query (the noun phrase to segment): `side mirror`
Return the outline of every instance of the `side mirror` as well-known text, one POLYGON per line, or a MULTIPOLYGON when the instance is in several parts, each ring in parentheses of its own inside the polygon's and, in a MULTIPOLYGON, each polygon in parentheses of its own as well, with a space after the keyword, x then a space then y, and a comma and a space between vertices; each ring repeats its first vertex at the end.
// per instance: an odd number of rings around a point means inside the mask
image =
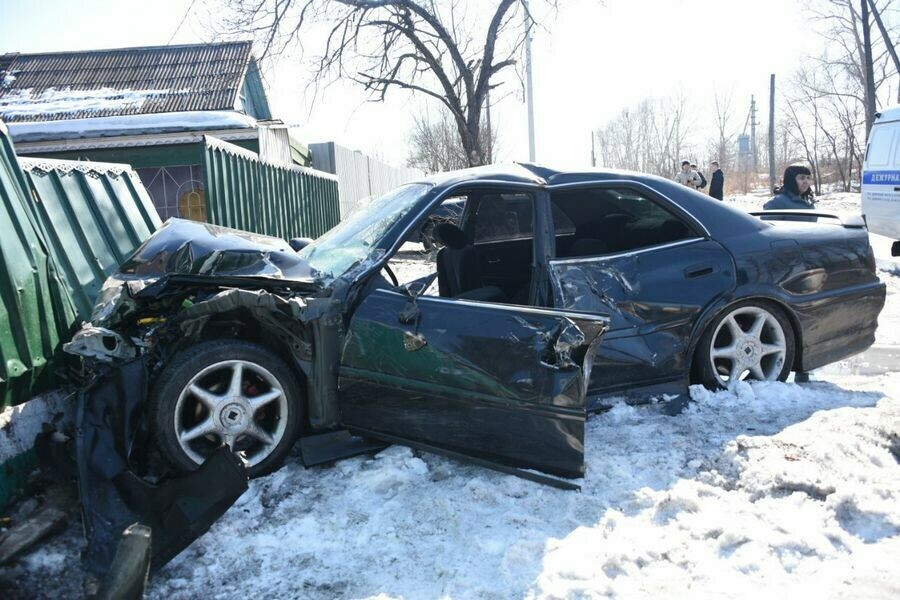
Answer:
POLYGON ((289 240, 289 244, 292 249, 296 252, 298 252, 313 242, 312 238, 304 238, 293 238, 289 240))
POLYGON ((430 286, 437 277, 437 273, 433 273, 426 278, 413 281, 399 288, 409 297, 407 303, 398 316, 400 323, 408 324, 417 322, 421 311, 417 305, 417 300, 430 286))

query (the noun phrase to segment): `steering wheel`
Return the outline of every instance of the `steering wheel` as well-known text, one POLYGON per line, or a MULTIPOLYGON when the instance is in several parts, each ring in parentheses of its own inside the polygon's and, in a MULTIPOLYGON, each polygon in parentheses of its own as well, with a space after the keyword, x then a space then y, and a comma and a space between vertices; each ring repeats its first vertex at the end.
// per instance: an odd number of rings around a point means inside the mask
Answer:
POLYGON ((387 263, 385 263, 382 268, 385 271, 394 287, 399 287, 399 282, 395 274, 387 263))

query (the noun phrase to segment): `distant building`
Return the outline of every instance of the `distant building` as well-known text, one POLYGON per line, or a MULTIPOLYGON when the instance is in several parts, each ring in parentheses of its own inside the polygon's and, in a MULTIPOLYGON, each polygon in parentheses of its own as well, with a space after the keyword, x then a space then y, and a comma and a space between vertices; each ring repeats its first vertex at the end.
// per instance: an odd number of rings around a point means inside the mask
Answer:
POLYGON ((124 163, 132 164, 150 193, 162 220, 175 215, 204 221, 203 135, 211 135, 260 154, 260 159, 279 164, 310 165, 309 149, 290 137, 286 126, 271 115, 257 61, 252 54, 250 41, 33 54, 7 54, 0 56, 0 118, 8 124, 18 155, 124 163))

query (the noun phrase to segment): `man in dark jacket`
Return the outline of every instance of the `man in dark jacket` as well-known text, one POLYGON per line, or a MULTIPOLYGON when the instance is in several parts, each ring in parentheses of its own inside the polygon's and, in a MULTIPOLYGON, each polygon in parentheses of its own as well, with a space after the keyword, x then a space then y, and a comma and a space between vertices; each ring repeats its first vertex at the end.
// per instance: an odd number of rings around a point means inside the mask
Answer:
POLYGON ((721 170, 717 161, 713 161, 710 163, 711 177, 709 195, 719 200, 723 200, 724 180, 724 172, 721 170))

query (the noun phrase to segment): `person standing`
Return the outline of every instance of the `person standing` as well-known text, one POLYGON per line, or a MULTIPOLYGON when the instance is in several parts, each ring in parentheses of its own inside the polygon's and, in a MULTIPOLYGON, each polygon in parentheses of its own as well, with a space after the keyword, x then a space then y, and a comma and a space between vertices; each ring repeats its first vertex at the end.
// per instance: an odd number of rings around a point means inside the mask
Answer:
POLYGON ((783 177, 783 184, 776 195, 763 206, 764 210, 794 209, 813 209, 815 205, 814 196, 812 192, 812 175, 810 170, 802 165, 792 165, 786 168, 783 177))
POLYGON ((710 165, 711 177, 709 195, 714 198, 721 201, 723 200, 724 192, 724 174, 720 167, 718 161, 711 161, 710 165))
POLYGON ((706 187, 707 183, 708 183, 704 175, 698 168, 696 164, 691 163, 691 169, 699 175, 700 182, 696 189, 699 191, 706 187))
POLYGON ((698 189, 700 182, 700 178, 697 172, 692 170, 690 161, 684 160, 681 164, 681 171, 676 175, 675 180, 678 183, 695 190, 698 189))

